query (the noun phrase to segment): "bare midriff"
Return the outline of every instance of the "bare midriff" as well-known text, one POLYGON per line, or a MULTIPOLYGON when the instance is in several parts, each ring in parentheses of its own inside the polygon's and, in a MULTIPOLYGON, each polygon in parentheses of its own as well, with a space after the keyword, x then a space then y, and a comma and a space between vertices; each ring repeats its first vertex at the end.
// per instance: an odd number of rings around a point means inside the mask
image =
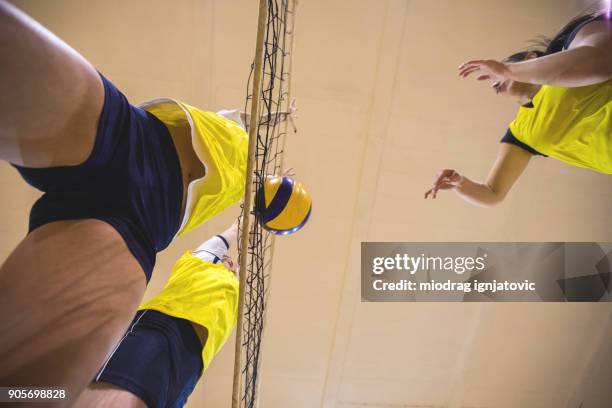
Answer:
POLYGON ((196 323, 191 322, 193 323, 191 323, 199 339, 202 346, 203 348, 205 345, 207 340, 208 334, 208 332, 206 328, 196 323))
POLYGON ((183 126, 171 126, 166 124, 174 144, 178 156, 181 169, 183 186, 183 193, 180 218, 181 222, 184 216, 188 189, 189 184, 194 180, 204 177, 205 173, 205 168, 194 150, 191 138, 191 131, 189 125, 183 126))

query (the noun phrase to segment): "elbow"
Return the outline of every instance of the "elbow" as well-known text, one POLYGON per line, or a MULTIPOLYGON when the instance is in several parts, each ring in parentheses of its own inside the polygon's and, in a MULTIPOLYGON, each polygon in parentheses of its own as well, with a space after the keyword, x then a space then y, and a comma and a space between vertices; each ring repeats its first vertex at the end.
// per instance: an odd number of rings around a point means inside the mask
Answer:
POLYGON ((495 189, 486 183, 474 183, 472 188, 466 189, 457 188, 455 191, 464 201, 477 206, 487 208, 496 206, 504 200, 506 196, 506 192, 500 191, 495 189))
POLYGON ((567 87, 578 87, 599 84, 607 81, 612 78, 612 54, 606 49, 594 46, 582 46, 574 49, 582 52, 582 58, 572 64, 559 69, 556 73, 551 75, 546 81, 546 84, 567 87))
POLYGON ((488 194, 486 199, 481 205, 488 208, 494 207, 503 202, 507 195, 508 191, 500 191, 496 189, 489 185, 484 185, 489 191, 490 194, 488 194))
POLYGON ((485 196, 476 197, 463 195, 462 198, 466 201, 470 203, 479 207, 486 208, 490 208, 494 207, 504 201, 505 195, 497 194, 491 192, 485 196))
POLYGON ((608 58, 600 64, 594 69, 592 73, 591 78, 587 85, 593 84, 597 84, 606 82, 612 78, 612 58, 608 58))
POLYGON ((612 79, 612 58, 608 58, 604 71, 603 76, 604 78, 602 82, 608 81, 608 80, 612 79))
POLYGON ((586 86, 605 82, 612 78, 612 53, 605 51, 597 51, 596 57, 591 60, 586 60, 590 62, 586 62, 588 73, 584 79, 579 85, 586 85, 586 86))
MULTIPOLYGON (((601 63, 599 65, 599 75, 603 81, 600 82, 604 82, 612 78, 612 52, 608 47, 600 53, 600 59, 601 63)), ((609 42, 609 46, 612 45, 609 42)))
POLYGON ((504 199, 503 197, 492 197, 477 203, 480 207, 487 208, 492 208, 496 206, 501 203, 504 199))
POLYGON ((494 207, 498 205, 504 201, 504 198, 497 198, 493 200, 485 205, 486 208, 490 208, 494 207))

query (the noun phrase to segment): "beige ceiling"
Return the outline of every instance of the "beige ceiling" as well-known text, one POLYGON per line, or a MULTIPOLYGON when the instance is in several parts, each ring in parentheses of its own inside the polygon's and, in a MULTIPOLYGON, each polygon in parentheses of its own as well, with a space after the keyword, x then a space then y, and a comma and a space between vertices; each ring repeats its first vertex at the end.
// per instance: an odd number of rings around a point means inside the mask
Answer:
MULTIPOLYGON (((552 34, 578 10, 575 0, 301 0, 298 11, 293 86, 300 108, 297 134, 288 141, 287 162, 308 186, 315 200, 311 222, 297 235, 278 239, 264 348, 261 406, 265 408, 335 407, 440 408, 611 408, 612 400, 612 307, 608 304, 557 304, 361 303, 359 291, 360 241, 612 241, 611 178, 544 159, 535 159, 506 202, 492 209, 475 208, 447 192, 434 202, 421 198, 438 168, 451 166, 477 179, 485 175, 494 158, 498 142, 517 108, 512 102, 498 98, 484 85, 456 78, 456 67, 468 58, 499 58, 524 46, 526 40, 540 34, 552 34)), ((135 103, 167 95, 209 110, 242 106, 255 39, 257 2, 253 0, 95 0, 22 0, 15 3, 82 53, 135 103)), ((0 259, 4 259, 26 231, 28 209, 37 196, 7 164, 0 167, 4 223, 0 224, 0 259)), ((229 407, 234 345, 232 339, 222 351, 191 398, 188 407, 229 407)), ((199 230, 180 239, 160 255, 147 296, 161 289, 176 257, 230 223, 238 212, 235 207, 199 230)))

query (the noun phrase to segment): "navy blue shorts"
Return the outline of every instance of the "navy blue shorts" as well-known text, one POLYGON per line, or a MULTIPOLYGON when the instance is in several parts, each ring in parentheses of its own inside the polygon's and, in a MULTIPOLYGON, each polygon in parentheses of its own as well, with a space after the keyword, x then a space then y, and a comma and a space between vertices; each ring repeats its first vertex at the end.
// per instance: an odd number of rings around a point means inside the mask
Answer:
POLYGON ((99 121, 95 143, 90 157, 80 165, 45 168, 30 168, 15 166, 25 180, 45 194, 31 207, 29 226, 30 232, 40 226, 54 221, 82 219, 97 219, 107 222, 121 234, 131 252, 143 268, 148 283, 150 278, 157 253, 167 247, 180 227, 180 217, 183 192, 181 169, 176 149, 166 126, 152 114, 130 104, 126 98, 111 82, 101 76, 105 91, 105 100, 99 121))
POLYGON ((202 373, 203 368, 202 355, 202 346, 193 326, 189 321, 177 318, 152 310, 144 310, 137 313, 130 327, 116 349, 97 375, 94 381, 103 381, 120 387, 138 396, 150 408, 182 407, 193 390, 202 373))

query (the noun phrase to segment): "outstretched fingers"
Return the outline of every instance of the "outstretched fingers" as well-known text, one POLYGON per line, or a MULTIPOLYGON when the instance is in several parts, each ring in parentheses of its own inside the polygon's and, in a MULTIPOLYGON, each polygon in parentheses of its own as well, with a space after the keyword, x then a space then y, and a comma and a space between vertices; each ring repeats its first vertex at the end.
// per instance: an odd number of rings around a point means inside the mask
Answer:
POLYGON ((437 194, 439 190, 451 189, 457 186, 458 181, 460 180, 460 176, 455 170, 449 169, 445 169, 437 173, 435 181, 432 188, 426 191, 424 197, 426 199, 430 197, 433 199, 437 198, 437 194))
POLYGON ((463 78, 465 78, 471 74, 482 69, 482 62, 471 62, 459 67, 459 76, 463 78))

